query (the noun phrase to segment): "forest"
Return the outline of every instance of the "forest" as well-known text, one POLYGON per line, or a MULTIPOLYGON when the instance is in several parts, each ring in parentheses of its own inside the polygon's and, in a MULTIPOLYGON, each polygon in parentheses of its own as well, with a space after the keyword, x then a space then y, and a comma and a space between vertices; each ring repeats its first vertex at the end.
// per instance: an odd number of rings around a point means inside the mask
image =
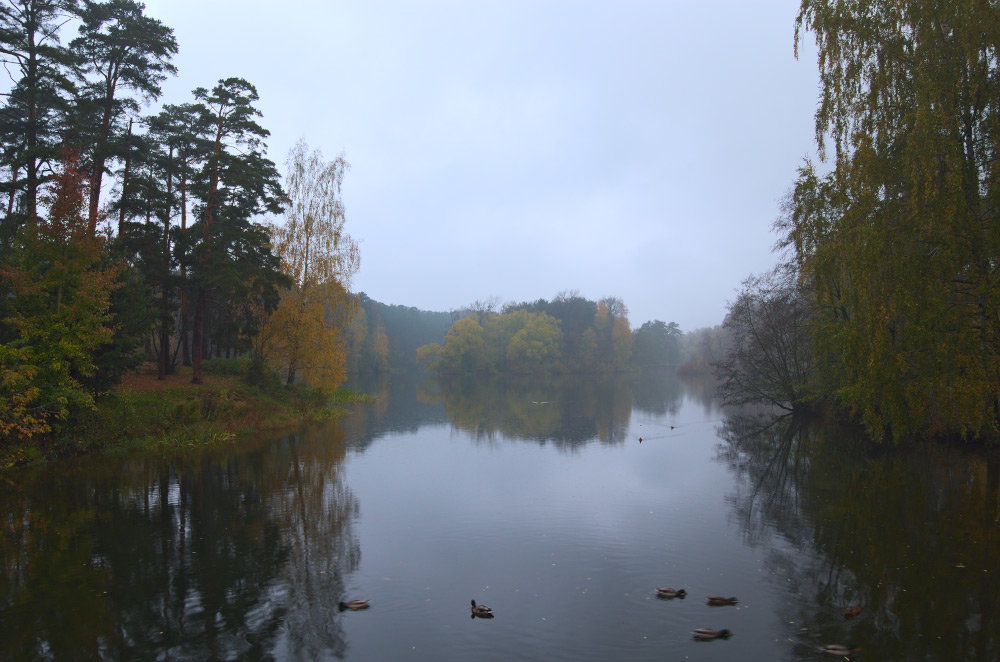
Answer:
POLYGON ((772 272, 749 277, 730 306, 725 325, 730 342, 728 354, 718 365, 723 392, 730 402, 764 401, 791 410, 819 408, 841 412, 847 420, 861 422, 872 439, 902 442, 925 437, 971 441, 996 441, 1000 435, 1000 219, 997 202, 1000 191, 1000 59, 1000 17, 995 3, 935 2, 855 3, 804 0, 796 21, 796 45, 810 32, 817 42, 820 89, 815 135, 820 161, 804 161, 775 225, 782 261, 772 272))
POLYGON ((681 331, 676 323, 666 323, 658 320, 645 323, 634 331, 630 328, 627 305, 618 297, 607 297, 595 302, 574 293, 563 293, 550 300, 505 304, 498 313, 493 305, 478 303, 451 325, 442 343, 434 342, 417 348, 417 359, 433 371, 442 375, 579 373, 598 374, 623 372, 634 366, 649 368, 676 366, 680 353, 681 331))
POLYGON ((357 245, 345 230, 341 187, 348 164, 341 154, 330 161, 301 141, 289 152, 283 180, 267 153, 268 131, 261 123, 254 84, 239 77, 222 77, 212 89, 194 88, 188 101, 143 113, 159 99, 163 80, 178 73, 171 61, 179 48, 171 28, 144 14, 144 5, 132 0, 13 0, 0 4, 0 57, 11 79, 0 108, 0 197, 0 438, 27 441, 67 425, 142 360, 155 359, 161 380, 180 364, 191 367, 192 383, 203 381, 203 362, 213 357, 249 356, 251 376, 331 390, 343 381, 346 370, 345 340, 340 332, 357 307, 348 285, 359 264, 357 245))
POLYGON ((206 360, 241 356, 251 382, 307 386, 332 393, 350 372, 400 370, 423 365, 440 374, 613 373, 640 366, 678 366, 696 372, 714 365, 723 398, 730 403, 764 402, 790 411, 822 409, 863 425, 872 439, 897 442, 924 437, 979 441, 1000 439, 1000 218, 998 214, 1000 119, 1000 18, 994 5, 956 2, 847 4, 830 0, 803 0, 796 22, 795 45, 812 36, 817 44, 820 92, 815 118, 816 159, 804 160, 776 219, 780 263, 770 272, 748 276, 730 305, 722 329, 700 331, 699 352, 674 324, 653 320, 632 331, 624 301, 612 296, 594 302, 572 293, 530 302, 470 306, 468 310, 434 313, 380 303, 350 290, 361 256, 348 231, 341 191, 349 165, 344 154, 328 158, 301 140, 288 154, 282 174, 269 156, 255 85, 239 77, 221 77, 211 89, 198 87, 182 103, 160 103, 162 82, 179 73, 171 62, 179 48, 172 29, 147 15, 136 0, 8 0, 0 5, 0 57, 8 74, 0 116, 0 437, 27 441, 67 427, 141 362, 154 361, 160 380, 184 366, 199 385, 206 360))
POLYGON ((288 154, 283 177, 267 152, 268 129, 262 124, 255 85, 239 77, 223 77, 210 89, 197 87, 183 103, 159 103, 162 82, 179 73, 171 62, 179 48, 172 29, 144 13, 144 5, 133 0, 13 0, 0 4, 0 55, 12 82, 3 93, 0 168, 0 435, 5 442, 31 442, 68 429, 140 363, 154 362, 161 381, 184 365, 194 384, 201 384, 206 360, 241 357, 250 383, 299 385, 332 393, 350 372, 408 370, 433 354, 438 370, 568 371, 606 372, 624 369, 631 359, 655 363, 676 359, 677 326, 646 324, 633 340, 624 303, 612 297, 595 302, 572 296, 507 306, 501 315, 478 309, 436 313, 380 303, 349 289, 360 262, 357 244, 346 230, 341 190, 349 165, 343 154, 328 159, 301 140, 288 154), (482 324, 495 347, 481 357, 457 349, 469 330, 482 324))

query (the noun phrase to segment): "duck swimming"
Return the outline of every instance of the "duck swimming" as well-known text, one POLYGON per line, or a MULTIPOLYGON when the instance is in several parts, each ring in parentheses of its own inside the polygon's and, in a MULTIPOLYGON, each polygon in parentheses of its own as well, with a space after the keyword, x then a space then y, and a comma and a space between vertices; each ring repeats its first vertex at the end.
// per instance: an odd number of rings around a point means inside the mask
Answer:
POLYGON ((707 628, 698 628, 691 631, 694 639, 701 641, 709 641, 717 639, 727 639, 733 634, 727 629, 716 630, 707 628))
POLYGON ((736 597, 710 596, 707 599, 707 604, 711 606, 718 606, 735 605, 738 601, 736 597))
POLYGON ((471 602, 471 613, 473 618, 479 617, 480 618, 493 618, 493 610, 489 607, 485 605, 477 605, 474 599, 471 602))
POLYGON ((657 596, 664 599, 684 598, 687 593, 685 589, 661 588, 656 588, 657 596))
POLYGON ((346 602, 342 601, 338 603, 338 608, 340 611, 349 610, 355 611, 369 608, 370 604, 370 600, 366 600, 354 599, 346 602))
POLYGON ((850 658, 860 649, 853 644, 846 645, 834 644, 830 644, 820 648, 819 651, 824 654, 846 658, 850 658))

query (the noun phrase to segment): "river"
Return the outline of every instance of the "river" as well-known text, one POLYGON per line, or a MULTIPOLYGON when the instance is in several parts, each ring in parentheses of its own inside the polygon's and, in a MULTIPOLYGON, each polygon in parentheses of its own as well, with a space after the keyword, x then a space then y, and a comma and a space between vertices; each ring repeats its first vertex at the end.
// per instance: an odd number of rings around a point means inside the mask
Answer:
POLYGON ((246 440, 234 447, 181 457, 75 458, 1 477, 0 659, 272 660, 543 660, 814 660, 823 644, 855 644, 863 660, 1000 660, 1000 461, 997 454, 936 445, 894 450, 873 447, 846 429, 719 408, 708 387, 663 375, 637 379, 430 384, 401 379, 372 387, 377 401, 357 407, 347 418, 276 437, 246 440), (733 637, 701 643, 690 635, 693 628, 729 629, 733 637), (471 618, 472 599, 495 610, 493 619, 471 618), (341 611, 339 601, 370 599, 367 611, 341 611), (656 587, 686 589, 683 599, 658 599, 656 587), (708 606, 705 597, 736 596, 735 606, 708 606), (857 617, 845 617, 847 606, 860 606, 857 617))

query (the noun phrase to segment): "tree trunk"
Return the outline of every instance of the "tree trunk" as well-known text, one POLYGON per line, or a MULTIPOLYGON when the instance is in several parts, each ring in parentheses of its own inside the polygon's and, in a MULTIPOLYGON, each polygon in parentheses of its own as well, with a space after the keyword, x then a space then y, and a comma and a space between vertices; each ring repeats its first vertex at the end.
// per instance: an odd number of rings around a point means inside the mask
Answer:
MULTIPOLYGON (((182 286, 180 297, 180 315, 179 324, 182 346, 182 365, 187 366, 192 366, 192 361, 188 324, 188 319, 189 315, 188 310, 186 291, 182 286)), ((186 230, 186 175, 182 174, 180 182, 181 200, 181 227, 182 231, 186 230)), ((180 269, 181 282, 186 285, 187 279, 186 266, 182 263, 180 269)))
POLYGON ((34 39, 34 32, 30 31, 29 36, 28 55, 29 53, 28 76, 29 83, 26 101, 28 116, 26 140, 26 147, 29 155, 26 167, 26 205, 25 210, 29 221, 33 221, 37 215, 38 173, 38 162, 36 158, 38 140, 37 135, 37 99, 36 94, 38 86, 38 66, 36 45, 34 39))
POLYGON ((95 235, 99 208, 99 204, 105 161, 105 153, 110 132, 111 118, 111 107, 113 96, 106 101, 101 133, 94 148, 90 187, 90 194, 88 220, 88 231, 91 237, 95 235))
MULTIPOLYGON (((170 274, 170 245, 169 236, 172 188, 172 171, 168 164, 167 174, 166 201, 164 219, 163 246, 163 279, 161 286, 160 354, 158 376, 158 380, 164 380, 167 372, 169 355, 169 290, 168 286, 170 274)), ((173 153, 173 145, 169 149, 168 163, 172 165, 173 153)), ((128 170, 128 161, 126 161, 126 182, 128 170)), ((131 136, 131 121, 130 119, 129 132, 131 136)), ((121 236, 121 224, 118 231, 121 236)))
MULTIPOLYGON (((203 279, 208 260, 212 235, 212 214, 215 194, 218 186, 219 177, 217 157, 220 152, 223 124, 220 110, 213 152, 213 157, 216 161, 212 167, 206 199, 203 240, 205 244, 202 254, 199 278, 203 279)), ((199 286, 193 334, 193 341, 195 353, 192 364, 193 368, 192 382, 198 384, 202 383, 201 367, 205 305, 206 296, 203 286, 199 286)))
POLYGON ((197 384, 203 383, 201 371, 202 357, 202 330, 204 310, 204 293, 201 287, 199 287, 196 296, 192 340, 193 349, 192 358, 192 366, 193 370, 192 383, 197 384))
POLYGON ((10 187, 10 191, 7 208, 7 216, 9 217, 13 214, 14 208, 14 203, 16 195, 15 193, 17 188, 18 180, 17 181, 18 169, 13 169, 10 187))
MULTIPOLYGON (((126 155, 122 183, 122 189, 120 199, 120 207, 118 227, 118 236, 122 238, 122 235, 126 213, 127 188, 129 183, 131 155, 131 139, 132 135, 133 119, 130 117, 126 142, 126 155)), ((168 180, 168 197, 170 184, 168 180)))

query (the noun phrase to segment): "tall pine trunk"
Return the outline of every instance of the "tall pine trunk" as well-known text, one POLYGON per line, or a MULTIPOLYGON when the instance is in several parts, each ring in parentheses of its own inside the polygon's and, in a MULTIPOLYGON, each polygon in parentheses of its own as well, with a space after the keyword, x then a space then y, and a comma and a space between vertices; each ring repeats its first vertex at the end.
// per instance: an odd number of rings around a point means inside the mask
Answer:
MULTIPOLYGON (((182 287, 180 295, 180 307, 179 322, 181 338, 181 355, 182 366, 192 366, 192 358, 188 324, 189 315, 186 289, 182 287)), ((182 175, 180 182, 181 200, 181 230, 186 232, 186 175, 182 175)), ((186 265, 182 262, 180 268, 181 283, 186 284, 187 280, 187 274, 186 265)))
MULTIPOLYGON (((199 279, 203 282, 210 252, 212 236, 213 205, 219 182, 219 173, 218 156, 221 150, 223 123, 220 111, 212 158, 213 162, 206 199, 203 240, 204 244, 200 262, 199 279)), ((198 384, 202 383, 202 358, 204 339, 204 321, 206 301, 206 293, 203 285, 199 285, 196 306, 193 336, 194 354, 192 358, 192 364, 193 370, 192 383, 198 384)))
POLYGON ((169 235, 172 194, 172 177, 173 145, 169 149, 168 161, 166 195, 166 201, 164 217, 163 244, 163 258, 164 262, 161 289, 160 351, 158 375, 158 380, 164 380, 168 371, 169 357, 169 293, 170 265, 170 246, 169 235))

